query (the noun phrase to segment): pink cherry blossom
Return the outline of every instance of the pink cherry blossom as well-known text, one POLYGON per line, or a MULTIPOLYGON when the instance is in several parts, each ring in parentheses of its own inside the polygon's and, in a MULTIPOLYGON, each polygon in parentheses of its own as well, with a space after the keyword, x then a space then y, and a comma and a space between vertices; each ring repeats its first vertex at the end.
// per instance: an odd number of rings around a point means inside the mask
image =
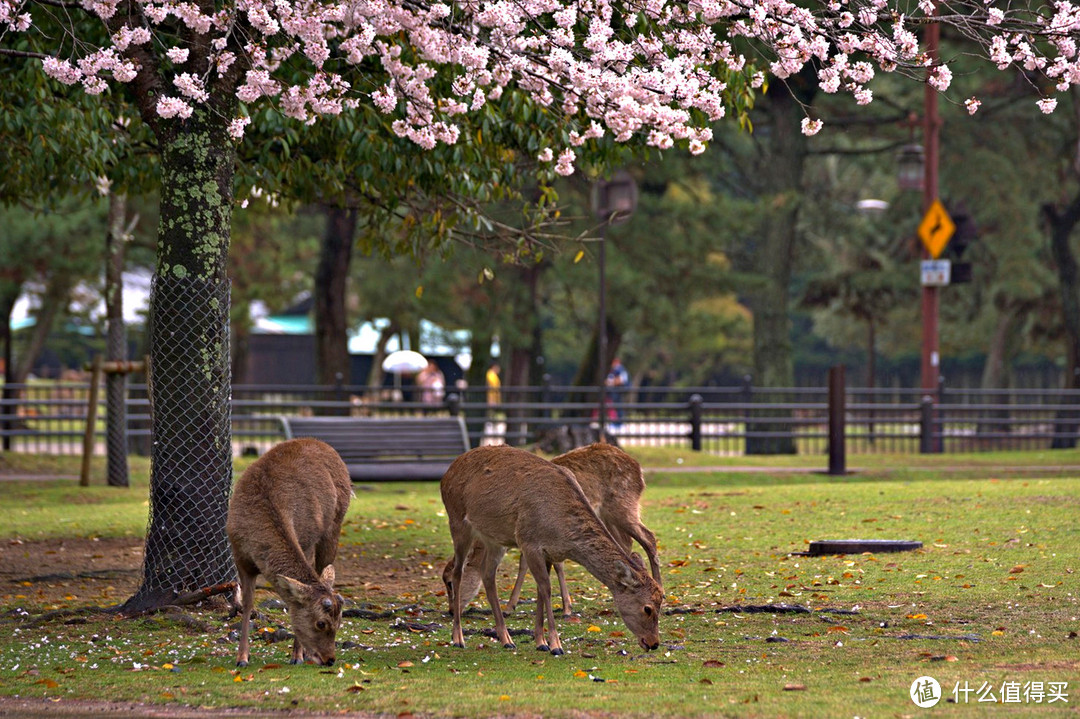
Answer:
POLYGON ((157 104, 157 112, 160 117, 165 118, 172 118, 174 117, 187 118, 191 116, 193 112, 192 106, 180 98, 172 97, 162 97, 157 104))
POLYGON ((251 121, 249 117, 240 117, 232 120, 230 123, 228 130, 228 134, 233 138, 237 140, 242 139, 246 128, 250 123, 251 121))
MULTIPOLYGON (((725 117, 732 98, 727 82, 734 77, 760 89, 767 69, 780 79, 794 77, 813 64, 823 93, 846 93, 862 105, 874 101, 870 84, 880 72, 900 72, 944 92, 952 83, 951 57, 933 61, 920 49, 918 33, 932 15, 994 66, 1041 76, 1050 95, 1038 103, 1045 113, 1057 106, 1053 95, 1080 85, 1080 9, 1069 0, 1048 3, 959 0, 936 16, 939 2, 887 0, 764 0, 748 3, 737 0, 461 0, 352 0, 348 3, 315 3, 298 0, 239 0, 212 8, 187 0, 135 0, 133 15, 118 15, 118 0, 79 0, 79 8, 113 28, 105 41, 80 37, 77 25, 39 30, 32 22, 45 4, 0 0, 0 52, 17 47, 12 37, 33 32, 32 46, 45 48, 42 65, 49 78, 99 94, 111 81, 130 82, 145 68, 172 95, 159 98, 155 108, 160 118, 182 119, 215 97, 236 96, 245 116, 265 102, 305 124, 367 104, 386 116, 392 132, 425 148, 457 141, 459 117, 500 99, 506 87, 516 87, 533 104, 565 122, 562 142, 544 149, 557 159, 555 171, 568 174, 591 141, 606 136, 622 143, 636 138, 661 149, 679 145, 699 153, 711 138, 708 125, 725 117), (356 65, 365 79, 353 86, 341 69, 356 65)), ((802 129, 808 136, 822 130, 821 120, 805 118, 802 129)), ((238 140, 246 123, 220 118, 238 140)), ((977 98, 964 102, 970 114, 979 108, 977 98)), ((53 13, 51 22, 63 24, 63 13, 53 13)))
POLYGON ((801 130, 804 135, 808 136, 812 136, 818 133, 823 128, 823 122, 819 119, 813 119, 806 117, 801 121, 801 130))
POLYGON ((190 52, 188 48, 172 47, 166 51, 167 57, 175 64, 182 64, 187 62, 190 52))
POLYGON ((1053 113, 1057 106, 1057 98, 1046 98, 1038 101, 1037 104, 1040 110, 1045 114, 1053 113))

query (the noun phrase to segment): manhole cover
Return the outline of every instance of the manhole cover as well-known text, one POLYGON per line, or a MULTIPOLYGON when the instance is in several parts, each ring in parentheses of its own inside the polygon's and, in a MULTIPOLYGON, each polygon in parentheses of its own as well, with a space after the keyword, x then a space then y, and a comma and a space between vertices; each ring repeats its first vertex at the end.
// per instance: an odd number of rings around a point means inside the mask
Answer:
POLYGON ((920 548, 924 545, 920 541, 872 539, 865 540, 859 539, 850 539, 848 540, 823 540, 810 542, 808 549, 804 554, 812 556, 822 555, 845 554, 870 552, 875 553, 908 551, 920 548))

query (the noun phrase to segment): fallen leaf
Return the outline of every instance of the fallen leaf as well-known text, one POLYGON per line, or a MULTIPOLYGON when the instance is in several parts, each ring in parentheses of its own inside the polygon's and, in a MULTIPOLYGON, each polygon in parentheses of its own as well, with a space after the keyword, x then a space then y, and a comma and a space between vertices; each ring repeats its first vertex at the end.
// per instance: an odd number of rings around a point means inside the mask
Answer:
POLYGON ((601 628, 595 625, 590 625, 587 629, 586 631, 591 632, 598 632, 602 631, 601 628))
POLYGON ((408 661, 403 661, 396 665, 400 668, 407 668, 415 666, 412 662, 408 661))
POLYGON ((710 668, 720 668, 726 666, 724 662, 714 659, 709 660, 705 660, 703 663, 703 667, 710 668))
POLYGON ((586 678, 588 675, 585 671, 579 670, 574 673, 574 677, 579 678, 586 678))
POLYGON ((50 689, 56 688, 60 685, 56 681, 48 678, 47 678, 36 681, 35 684, 42 685, 50 689))
POLYGON ((804 691, 807 689, 806 685, 800 684, 786 684, 783 688, 784 691, 804 691))
POLYGON ((361 684, 354 684, 350 686, 346 689, 346 692, 351 693, 358 693, 366 690, 361 684))

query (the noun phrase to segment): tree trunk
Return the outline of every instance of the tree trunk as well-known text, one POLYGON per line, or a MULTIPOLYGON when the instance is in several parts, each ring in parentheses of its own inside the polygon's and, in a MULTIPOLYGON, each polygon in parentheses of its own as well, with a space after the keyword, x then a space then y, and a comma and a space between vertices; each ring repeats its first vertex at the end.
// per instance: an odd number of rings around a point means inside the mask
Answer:
MULTIPOLYGON (((1072 232, 1080 221, 1080 194, 1062 212, 1056 206, 1047 204, 1043 208, 1043 214, 1049 224, 1051 252, 1057 268, 1061 297, 1065 343, 1066 366, 1065 370, 1064 389, 1073 390, 1080 388, 1080 270, 1070 242, 1072 232)), ((1077 434, 1080 419, 1076 410, 1062 410, 1055 419, 1055 433, 1051 446, 1055 449, 1072 448, 1076 446, 1077 434)))
POLYGON ((234 144, 226 131, 234 107, 197 109, 190 119, 162 121, 157 133, 161 152, 161 192, 157 267, 151 293, 149 322, 152 431, 150 521, 145 547, 142 586, 120 609, 123 614, 144 611, 167 605, 179 594, 235 580, 235 570, 224 530, 232 481, 230 409, 229 290, 226 268, 233 201, 234 144))
MULTIPOLYGON (((981 379, 981 388, 986 389, 1000 389, 1008 386, 1008 374, 1009 340, 1012 335, 1018 314, 1014 308, 1007 307, 1000 311, 988 346, 985 364, 981 379)), ((987 420, 977 425, 976 436, 983 436, 989 433, 1003 433, 1011 430, 1008 423, 1009 415, 1008 410, 997 410, 988 413, 987 420)), ((982 442, 987 449, 1004 447, 1002 442, 997 439, 982 442)), ((1004 402, 1003 398, 994 402, 1004 402)))
POLYGON ((0 338, 3 342, 3 363, 4 384, 0 397, 4 401, 0 408, 0 431, 4 432, 1 444, 4 451, 9 451, 12 447, 11 436, 6 433, 13 429, 16 417, 12 402, 18 397, 13 387, 14 382, 13 347, 11 327, 11 318, 15 304, 21 291, 21 284, 0 281, 0 317, 4 321, 0 328, 0 338))
MULTIPOLYGON (((396 322, 391 320, 389 324, 380 331, 380 335, 377 342, 372 364, 367 381, 367 386, 371 388, 380 388, 384 382, 385 372, 382 367, 383 362, 388 354, 386 350, 389 341, 400 329, 396 322)), ((371 399, 378 400, 377 396, 371 399)))
POLYGON ((250 303, 244 302, 238 306, 234 305, 231 322, 231 370, 232 384, 237 385, 245 384, 248 380, 249 367, 251 354, 251 323, 248 318, 250 310, 250 303))
MULTIPOLYGON (((768 209, 759 228, 757 248, 750 261, 759 280, 747 293, 747 303, 753 314, 753 342, 754 384, 759 387, 792 387, 795 381, 790 337, 789 294, 795 249, 798 238, 797 224, 802 194, 803 168, 808 151, 806 137, 800 132, 800 123, 804 113, 803 107, 791 94, 791 88, 779 87, 768 94, 769 130, 766 161, 759 164, 762 184, 762 201, 768 209)), ((797 450, 791 437, 747 437, 746 450, 748 454, 794 454, 797 450)), ((789 431, 790 423, 753 422, 747 429, 752 433, 772 433, 789 431)), ((788 398, 778 397, 779 402, 788 398)))
POLYGON ((42 300, 42 305, 35 317, 35 322, 30 338, 21 356, 16 364, 13 381, 17 384, 25 383, 30 374, 37 359, 48 338, 56 319, 68 306, 73 285, 72 277, 64 272, 50 276, 42 300))
MULTIPOLYGON (((513 284, 518 291, 513 299, 513 332, 504 334, 508 351, 504 352, 509 366, 503 366, 505 387, 534 387, 540 385, 540 372, 537 360, 541 352, 541 332, 537 318, 540 314, 538 288, 540 276, 545 266, 537 264, 515 268, 516 279, 513 284)), ((512 436, 514 444, 522 445, 527 443, 530 429, 526 420, 527 410, 513 409, 507 411, 507 433, 512 436)), ((537 399, 521 392, 503 390, 502 397, 504 402, 524 402, 537 399)))
MULTIPOLYGON (((107 324, 106 359, 112 362, 121 362, 127 359, 126 336, 123 313, 123 282, 122 275, 125 257, 127 196, 119 193, 110 193, 108 229, 106 241, 105 294, 107 324)), ((127 373, 113 372, 106 374, 106 424, 107 482, 108 486, 129 487, 129 474, 127 458, 127 415, 126 411, 127 373)))
POLYGON ((325 386, 334 386, 350 383, 350 363, 348 351, 347 320, 347 285, 352 254, 352 249, 358 218, 358 211, 332 207, 326 209, 327 219, 318 266, 315 274, 314 302, 316 383, 325 386))

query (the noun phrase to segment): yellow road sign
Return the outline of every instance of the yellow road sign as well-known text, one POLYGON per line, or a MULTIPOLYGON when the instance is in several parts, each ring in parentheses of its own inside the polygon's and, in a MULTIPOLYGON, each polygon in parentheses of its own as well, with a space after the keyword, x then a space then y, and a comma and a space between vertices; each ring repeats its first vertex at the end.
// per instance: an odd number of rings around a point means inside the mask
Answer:
POLYGON ((935 199, 925 215, 918 228, 918 234, 932 259, 938 259, 955 231, 955 225, 939 199, 935 199))

